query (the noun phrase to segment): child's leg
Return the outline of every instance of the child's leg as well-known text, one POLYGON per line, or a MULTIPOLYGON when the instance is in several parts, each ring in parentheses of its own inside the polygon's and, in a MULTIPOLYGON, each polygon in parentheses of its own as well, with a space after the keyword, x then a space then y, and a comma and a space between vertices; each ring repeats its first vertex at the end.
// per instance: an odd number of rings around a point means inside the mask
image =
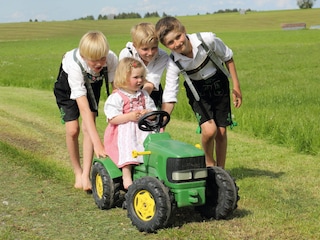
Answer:
POLYGON ((93 146, 92 141, 87 130, 84 125, 85 124, 82 124, 83 138, 83 165, 82 180, 82 184, 83 190, 87 191, 92 189, 92 186, 90 178, 91 169, 93 156, 93 146))
POLYGON ((213 156, 214 145, 214 141, 217 130, 217 128, 215 123, 212 119, 201 124, 201 132, 202 144, 205 155, 206 162, 206 166, 214 166, 217 164, 216 163, 213 156))
POLYGON ((80 162, 79 145, 78 139, 79 135, 79 130, 80 132, 78 120, 73 120, 75 121, 70 121, 66 122, 65 127, 66 125, 66 142, 68 151, 73 169, 75 176, 75 182, 74 187, 77 188, 82 188, 82 182, 81 178, 82 174, 82 170, 80 162))
POLYGON ((219 127, 217 133, 215 140, 216 142, 216 154, 217 166, 224 168, 225 168, 225 164, 227 151, 227 131, 226 127, 219 127))
POLYGON ((124 189, 128 189, 128 188, 132 183, 132 177, 131 170, 132 166, 131 165, 127 165, 122 168, 122 175, 123 173, 122 179, 123 177, 123 183, 124 189))

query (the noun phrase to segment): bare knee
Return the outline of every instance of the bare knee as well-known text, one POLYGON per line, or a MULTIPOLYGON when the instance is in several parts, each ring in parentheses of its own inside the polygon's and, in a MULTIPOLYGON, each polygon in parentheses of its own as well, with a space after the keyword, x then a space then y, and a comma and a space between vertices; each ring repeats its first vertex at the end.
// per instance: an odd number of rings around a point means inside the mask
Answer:
POLYGON ((217 128, 215 122, 213 120, 209 120, 201 125, 201 130, 202 138, 204 139, 211 140, 215 138, 217 133, 217 128))
POLYGON ((73 122, 72 124, 71 122, 66 124, 66 134, 68 138, 78 138, 80 132, 80 128, 78 124, 73 122))
POLYGON ((227 140, 227 131, 225 127, 219 127, 217 130, 216 137, 215 135, 215 140, 218 142, 223 142, 227 140))

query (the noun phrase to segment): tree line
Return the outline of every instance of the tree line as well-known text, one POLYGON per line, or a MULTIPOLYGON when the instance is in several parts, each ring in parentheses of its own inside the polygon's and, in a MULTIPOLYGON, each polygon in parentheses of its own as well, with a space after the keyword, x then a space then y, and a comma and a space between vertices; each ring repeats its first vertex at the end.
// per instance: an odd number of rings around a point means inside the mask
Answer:
MULTIPOLYGON (((142 16, 138 13, 132 12, 126 13, 122 12, 124 13, 115 14, 111 14, 105 15, 99 14, 97 18, 97 20, 116 19, 129 19, 138 18, 142 18, 142 16)), ((147 12, 143 17, 143 18, 160 17, 159 13, 157 11, 155 12, 150 12, 152 13, 147 12)), ((75 20, 96 20, 93 15, 88 15, 90 16, 80 18, 75 20)), ((162 17, 168 16, 166 13, 164 13, 163 12, 162 17)))
MULTIPOLYGON (((99 14, 97 18, 97 20, 116 19, 125 19, 142 18, 142 17, 139 13, 132 12, 128 13, 124 13, 115 14, 111 14, 105 15, 99 14)), ((316 0, 297 0, 297 4, 300 9, 307 9, 312 8, 316 0)), ((235 9, 229 9, 221 10, 221 9, 215 12, 213 12, 213 14, 221 13, 240 12, 246 12, 253 11, 250 9, 245 9, 247 10, 242 9, 238 9, 234 8, 235 9)), ((143 18, 160 17, 159 13, 157 11, 155 12, 148 13, 150 12, 148 12, 143 16, 143 18)), ((89 16, 79 18, 74 20, 96 20, 94 16, 92 15, 87 15, 89 16)), ((164 12, 163 12, 162 17, 169 16, 164 12)), ((31 20, 30 18, 29 22, 33 22, 32 18, 31 20)), ((36 20, 35 18, 34 22, 38 22, 37 18, 36 20)), ((212 13, 207 13, 206 12, 207 15, 212 13)), ((199 13, 196 15, 200 15, 199 13)))

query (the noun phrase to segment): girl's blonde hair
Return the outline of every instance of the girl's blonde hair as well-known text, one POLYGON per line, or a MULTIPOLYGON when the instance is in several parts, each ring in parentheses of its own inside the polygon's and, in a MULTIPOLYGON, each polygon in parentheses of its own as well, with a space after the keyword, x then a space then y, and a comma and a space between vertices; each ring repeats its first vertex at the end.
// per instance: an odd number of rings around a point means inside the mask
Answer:
POLYGON ((81 56, 89 60, 99 60, 104 57, 106 57, 109 51, 109 46, 107 40, 105 36, 102 32, 98 31, 88 31, 81 39, 79 45, 79 51, 81 56))
POLYGON ((167 16, 168 17, 164 17, 157 22, 155 26, 155 30, 158 38, 163 45, 164 43, 164 39, 168 33, 173 31, 177 32, 186 33, 186 31, 184 25, 177 19, 175 17, 167 16))
POLYGON ((114 81, 113 83, 115 88, 123 88, 125 89, 127 87, 131 73, 133 68, 142 68, 143 70, 142 75, 143 73, 144 81, 145 81, 146 74, 146 70, 143 64, 138 60, 131 57, 126 57, 122 59, 121 59, 118 64, 115 73, 114 81))
POLYGON ((153 24, 149 23, 141 23, 137 25, 136 25, 131 28, 131 36, 133 44, 136 48, 140 48, 141 46, 150 45, 156 44, 157 46, 159 41, 155 31, 155 27, 153 24))

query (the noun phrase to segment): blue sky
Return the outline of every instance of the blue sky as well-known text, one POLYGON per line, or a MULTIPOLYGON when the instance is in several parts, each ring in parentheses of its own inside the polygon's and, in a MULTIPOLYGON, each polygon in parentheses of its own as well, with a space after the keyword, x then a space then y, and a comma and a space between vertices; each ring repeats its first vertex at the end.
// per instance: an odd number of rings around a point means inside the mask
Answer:
MULTIPOLYGON (((0 23, 11 22, 25 22, 36 19, 39 21, 56 21, 71 20, 92 15, 97 18, 99 14, 103 15, 125 13, 133 12, 138 13, 143 17, 145 13, 157 11, 161 17, 163 12, 169 15, 179 16, 212 13, 221 9, 250 9, 259 11, 293 9, 299 9, 295 0, 205 0, 104 0, 90 0, 86 1, 82 0, 0 0, 0 23)), ((320 1, 316 1, 314 8, 320 8, 320 1)))

